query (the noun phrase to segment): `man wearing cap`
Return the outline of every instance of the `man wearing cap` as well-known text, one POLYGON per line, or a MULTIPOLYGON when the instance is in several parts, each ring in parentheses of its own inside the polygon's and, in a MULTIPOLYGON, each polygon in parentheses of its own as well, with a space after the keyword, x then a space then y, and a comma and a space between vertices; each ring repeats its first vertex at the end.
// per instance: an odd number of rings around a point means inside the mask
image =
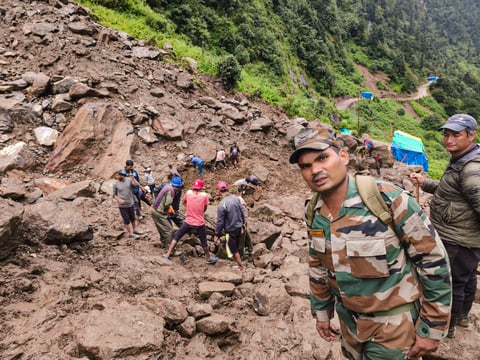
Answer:
POLYGON ((290 163, 297 163, 304 181, 319 196, 313 212, 312 221, 307 227, 309 239, 309 260, 310 298, 312 315, 316 318, 316 330, 325 341, 332 341, 338 337, 338 331, 331 322, 335 308, 339 318, 343 354, 349 359, 405 359, 423 356, 436 350, 440 340, 446 335, 450 311, 451 291, 450 276, 447 255, 440 239, 425 214, 411 196, 393 184, 377 180, 376 184, 392 215, 393 222, 388 225, 382 222, 366 205, 360 197, 355 179, 346 172, 350 154, 337 143, 333 129, 316 122, 296 136, 293 142, 294 151, 290 157, 290 163))
POLYGON ((125 169, 128 177, 132 179, 133 186, 132 190, 135 197, 135 208, 137 215, 139 219, 143 219, 143 216, 141 208, 141 201, 143 201, 150 206, 151 204, 145 196, 146 189, 140 184, 140 178, 138 172, 134 168, 134 164, 133 160, 128 159, 125 163, 125 169))
POLYGON ((182 179, 178 177, 173 177, 171 182, 164 185, 158 194, 152 206, 152 217, 160 236, 161 244, 167 250, 173 237, 173 228, 172 224, 169 220, 169 216, 174 215, 175 211, 173 205, 173 201, 176 193, 180 191, 183 185, 182 179))
POLYGON ((174 236, 172 241, 166 254, 162 255, 166 259, 170 259, 170 256, 180 238, 190 230, 195 230, 200 239, 207 263, 214 264, 219 260, 216 256, 210 256, 207 239, 204 214, 209 204, 209 199, 208 194, 202 191, 205 182, 201 179, 194 180, 191 190, 186 191, 183 201, 186 208, 186 215, 185 220, 174 236))
POLYGON ((443 242, 449 256, 452 274, 453 296, 452 311, 448 337, 455 337, 455 324, 467 328, 469 324, 468 315, 471 309, 475 296, 477 285, 476 271, 480 260, 480 239, 479 235, 480 223, 480 145, 475 143, 477 122, 472 116, 464 114, 455 114, 438 130, 443 132, 443 138, 444 146, 452 156, 440 181, 425 178, 423 175, 414 173, 409 176, 414 184, 418 183, 425 192, 433 193, 433 197, 430 203, 430 217, 443 242))
POLYGON ((136 229, 137 223, 135 216, 134 199, 134 195, 132 190, 133 186, 131 178, 127 177, 128 173, 124 168, 116 172, 116 177, 117 181, 113 184, 113 198, 117 201, 122 219, 129 237, 132 238, 140 238, 138 237, 144 233, 136 229))
POLYGON ((155 179, 151 168, 149 167, 145 169, 144 180, 147 185, 148 189, 147 191, 153 194, 155 186, 155 179))

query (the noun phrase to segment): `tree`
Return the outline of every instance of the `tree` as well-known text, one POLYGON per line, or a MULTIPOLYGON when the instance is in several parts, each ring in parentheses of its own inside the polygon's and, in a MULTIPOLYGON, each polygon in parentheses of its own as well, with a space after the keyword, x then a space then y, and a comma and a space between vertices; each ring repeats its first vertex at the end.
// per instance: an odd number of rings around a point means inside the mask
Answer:
POLYGON ((240 79, 242 69, 236 58, 231 54, 226 56, 223 60, 218 63, 217 70, 217 75, 221 78, 224 85, 227 90, 233 89, 237 84, 240 79))

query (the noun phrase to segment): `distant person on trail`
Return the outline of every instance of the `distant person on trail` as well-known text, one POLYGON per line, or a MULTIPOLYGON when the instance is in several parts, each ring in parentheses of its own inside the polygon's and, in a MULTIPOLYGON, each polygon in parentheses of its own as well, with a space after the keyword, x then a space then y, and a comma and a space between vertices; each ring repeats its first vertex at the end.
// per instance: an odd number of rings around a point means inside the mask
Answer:
POLYGON ((217 165, 219 164, 223 165, 224 169, 228 168, 227 167, 225 159, 226 159, 225 149, 223 148, 221 148, 221 149, 217 151, 216 158, 214 166, 215 171, 217 169, 217 165))
POLYGON ((153 194, 155 186, 155 179, 151 168, 149 167, 145 169, 144 180, 147 185, 147 186, 149 189, 151 194, 153 194))
POLYGON ((242 271, 246 269, 242 262, 239 252, 239 243, 245 222, 239 198, 229 193, 227 183, 222 181, 217 183, 216 188, 222 198, 218 206, 217 213, 217 221, 215 231, 214 242, 218 243, 219 238, 224 231, 227 242, 226 244, 227 256, 232 257, 242 271))
POLYGON ((136 213, 139 219, 143 219, 143 216, 141 206, 141 201, 143 201, 150 206, 151 204, 145 196, 146 191, 144 187, 140 183, 140 178, 138 172, 134 168, 134 164, 133 160, 126 160, 125 167, 126 173, 127 171, 127 176, 131 178, 133 185, 133 192, 135 196, 135 205, 136 213))
POLYGON ((306 129, 295 137, 295 150, 288 159, 291 164, 297 164, 301 175, 307 185, 313 192, 311 199, 306 203, 305 210, 308 238, 308 256, 311 312, 316 321, 316 329, 321 338, 329 342, 339 339, 339 331, 331 322, 336 309, 340 325, 341 343, 343 355, 349 360, 384 360, 417 359, 433 352, 439 347, 440 340, 447 334, 452 292, 447 254, 440 238, 424 212, 410 195, 391 183, 372 179, 374 189, 369 191, 370 195, 379 193, 391 215, 372 209, 372 203, 369 198, 362 199, 358 181, 346 171, 350 160, 348 151, 341 147, 332 128, 318 124, 306 129))
POLYGON ((469 327, 469 314, 475 298, 477 286, 477 269, 479 265, 480 255, 480 145, 475 143, 477 122, 472 116, 464 114, 455 114, 449 118, 439 130, 443 132, 443 143, 451 158, 440 180, 429 179, 418 173, 409 174, 413 184, 418 185, 426 192, 434 194, 430 204, 430 217, 443 242, 449 256, 452 274, 453 292, 453 303, 450 324, 447 336, 451 338, 455 337, 455 326, 469 327))
POLYGON ((234 184, 240 192, 244 194, 247 192, 255 192, 260 183, 259 179, 255 175, 251 175, 244 179, 240 179, 234 182, 234 184), (251 191, 247 190, 251 189, 251 191))
POLYGON ((238 165, 238 161, 240 153, 240 150, 236 141, 234 141, 233 144, 230 149, 230 158, 233 166, 235 167, 238 165))
POLYGON ((382 159, 379 154, 376 154, 375 159, 375 164, 378 177, 379 176, 381 175, 381 170, 383 162, 382 159))
POLYGON ((197 167, 199 172, 200 177, 203 177, 203 168, 204 164, 203 160, 199 158, 199 157, 192 154, 193 155, 189 155, 192 164, 194 168, 197 167))
POLYGON ((159 243, 167 250, 173 237, 173 227, 171 221, 169 220, 169 216, 173 216, 175 212, 173 205, 175 194, 180 191, 183 185, 182 179, 178 177, 174 177, 170 183, 165 184, 158 194, 153 204, 151 214, 156 227, 159 233, 161 242, 159 243))
POLYGON ((169 164, 168 166, 169 170, 168 179, 170 180, 174 177, 181 177, 177 168, 177 167, 172 164, 169 164))
POLYGON ((174 236, 172 241, 166 254, 162 255, 165 259, 169 259, 178 241, 190 230, 195 230, 201 242, 201 245, 205 254, 206 262, 210 264, 215 264, 219 259, 215 256, 210 256, 207 239, 204 214, 209 203, 209 199, 208 194, 202 191, 204 184, 203 179, 196 179, 193 184, 192 189, 187 191, 184 197, 183 202, 186 208, 186 216, 184 222, 174 236))
POLYGON ((135 207, 133 188, 133 184, 131 178, 127 177, 127 172, 124 168, 116 172, 116 177, 117 181, 113 184, 113 197, 118 202, 119 210, 129 238, 140 238, 138 237, 144 233, 136 229, 137 223, 135 216, 135 207))
POLYGON ((368 154, 368 156, 372 157, 372 152, 374 148, 374 144, 371 139, 367 138, 366 140, 365 138, 364 144, 368 154))

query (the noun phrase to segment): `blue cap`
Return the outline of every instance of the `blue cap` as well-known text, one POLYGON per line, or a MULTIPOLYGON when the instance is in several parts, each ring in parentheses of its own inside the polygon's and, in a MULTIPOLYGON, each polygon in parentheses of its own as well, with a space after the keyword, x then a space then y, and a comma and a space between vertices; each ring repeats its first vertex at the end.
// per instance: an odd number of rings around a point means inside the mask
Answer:
POLYGON ((174 177, 173 177, 171 181, 171 185, 174 187, 181 188, 183 186, 183 182, 182 178, 181 178, 177 176, 176 176, 174 177))
POLYGON ((445 124, 437 130, 442 130, 446 129, 451 130, 455 132, 460 132, 464 130, 469 129, 475 131, 477 127, 477 121, 472 116, 465 114, 455 114, 448 119, 445 124))

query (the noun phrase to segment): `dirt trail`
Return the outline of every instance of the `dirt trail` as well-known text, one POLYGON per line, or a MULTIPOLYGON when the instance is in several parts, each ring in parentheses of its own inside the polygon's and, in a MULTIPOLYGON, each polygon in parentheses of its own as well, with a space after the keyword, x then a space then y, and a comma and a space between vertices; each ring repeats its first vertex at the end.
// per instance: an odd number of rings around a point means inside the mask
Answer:
MULTIPOLYGON (((389 82, 387 76, 383 73, 371 74, 367 68, 361 65, 357 65, 358 70, 361 72, 365 80, 365 88, 373 92, 374 96, 383 99, 392 99, 401 102, 406 102, 410 100, 416 100, 428 96, 428 87, 430 83, 429 82, 421 83, 414 94, 398 94, 390 90, 380 90, 377 85, 380 82, 385 85, 389 82)), ((335 102, 336 106, 339 111, 342 111, 356 104, 360 99, 360 94, 359 97, 338 98, 335 102)), ((418 117, 411 107, 405 104, 404 105, 405 110, 414 117, 418 117)))

